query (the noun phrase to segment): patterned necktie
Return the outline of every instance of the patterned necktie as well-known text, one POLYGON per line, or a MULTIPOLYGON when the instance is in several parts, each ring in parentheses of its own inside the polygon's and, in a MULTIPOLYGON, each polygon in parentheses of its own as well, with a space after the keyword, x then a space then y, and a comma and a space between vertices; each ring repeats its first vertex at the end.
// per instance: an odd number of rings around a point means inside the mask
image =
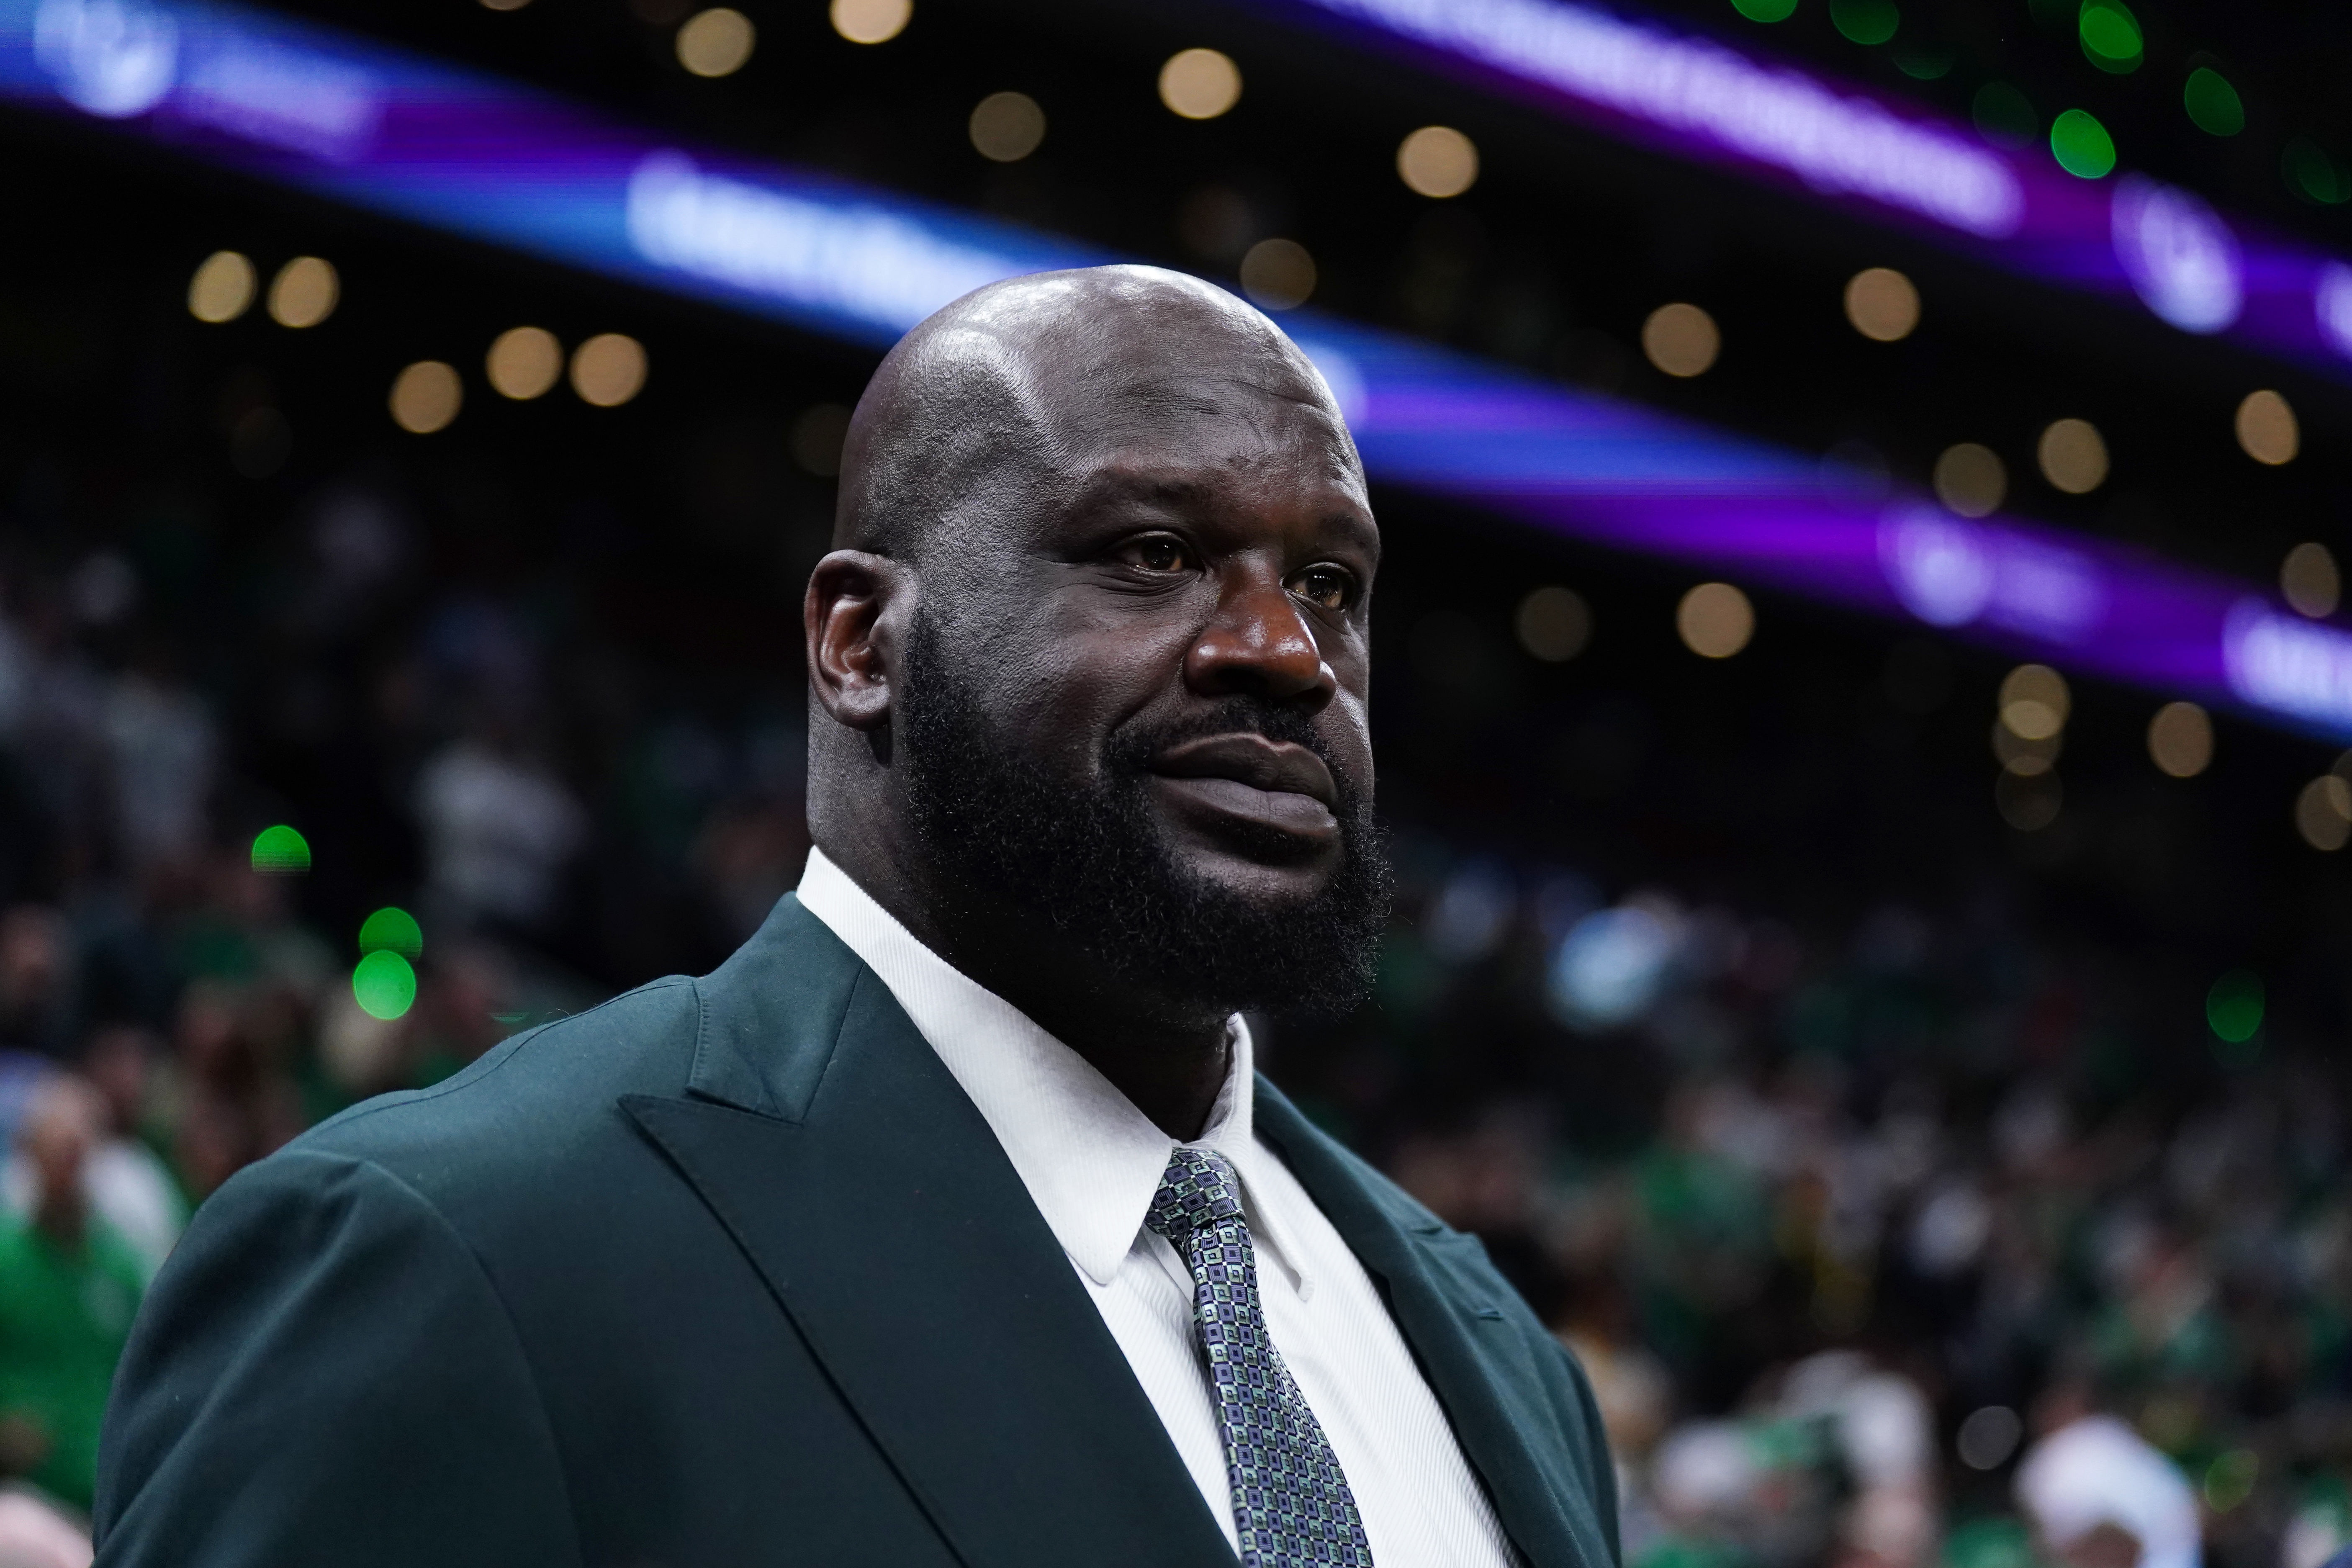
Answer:
POLYGON ((1195 1325, 1206 1354, 1227 1461, 1241 1563, 1247 1568, 1302 1568, 1314 1563, 1371 1568, 1369 1543, 1349 1485, 1317 1419, 1273 1343, 1260 1305, 1253 1245, 1241 1212, 1238 1182, 1223 1158, 1190 1147, 1176 1148, 1145 1221, 1184 1258, 1195 1282, 1195 1325))

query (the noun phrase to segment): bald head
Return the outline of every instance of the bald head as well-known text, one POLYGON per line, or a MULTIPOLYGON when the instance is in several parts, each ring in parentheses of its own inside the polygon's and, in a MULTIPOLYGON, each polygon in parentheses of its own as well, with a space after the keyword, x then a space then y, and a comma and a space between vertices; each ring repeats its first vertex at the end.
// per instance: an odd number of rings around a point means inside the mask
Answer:
POLYGON ((1236 383, 1258 392, 1271 410, 1310 408, 1331 439, 1333 457, 1360 489, 1360 466, 1328 387, 1307 357, 1262 313, 1221 289, 1182 274, 1143 266, 1110 266, 1029 275, 986 286, 946 307, 911 331, 884 360, 857 405, 843 452, 834 545, 910 560, 943 528, 961 536, 975 523, 1029 507, 1039 489, 1067 482, 1104 442, 1138 419, 1179 427, 1189 418, 1232 417, 1236 383))

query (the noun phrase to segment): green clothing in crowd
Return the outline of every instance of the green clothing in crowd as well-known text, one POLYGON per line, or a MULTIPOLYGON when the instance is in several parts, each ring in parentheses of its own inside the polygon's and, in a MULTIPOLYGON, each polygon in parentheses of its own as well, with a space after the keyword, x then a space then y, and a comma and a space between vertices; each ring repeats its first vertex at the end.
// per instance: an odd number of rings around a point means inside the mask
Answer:
POLYGON ((21 1220, 0 1221, 0 1417, 21 1416, 36 1422, 49 1441, 46 1456, 27 1478, 63 1500, 86 1510, 90 1505, 101 1422, 114 1372, 142 1293, 142 1271, 135 1252, 107 1226, 92 1218, 81 1246, 68 1248, 21 1220))

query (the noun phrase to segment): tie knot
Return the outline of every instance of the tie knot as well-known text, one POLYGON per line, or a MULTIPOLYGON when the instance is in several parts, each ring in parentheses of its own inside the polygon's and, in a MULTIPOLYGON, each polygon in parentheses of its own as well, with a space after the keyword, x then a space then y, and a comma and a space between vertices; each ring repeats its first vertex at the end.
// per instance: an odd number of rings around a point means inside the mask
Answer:
POLYGON ((1188 1146, 1175 1149, 1145 1219, 1150 1228, 1173 1242, 1202 1226, 1240 1215, 1239 1184, 1223 1157, 1188 1146))

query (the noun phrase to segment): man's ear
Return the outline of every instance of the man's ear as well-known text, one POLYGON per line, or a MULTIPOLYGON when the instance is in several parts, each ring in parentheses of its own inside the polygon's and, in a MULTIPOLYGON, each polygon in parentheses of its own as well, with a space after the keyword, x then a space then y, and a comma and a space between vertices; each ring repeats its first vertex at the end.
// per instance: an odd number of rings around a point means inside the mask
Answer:
POLYGON ((814 697, 829 715, 847 728, 871 732, 887 724, 891 703, 891 678, 897 656, 895 624, 886 624, 887 612, 911 586, 905 566, 885 556, 859 551, 835 551, 823 558, 811 574, 803 609, 807 658, 814 697))

